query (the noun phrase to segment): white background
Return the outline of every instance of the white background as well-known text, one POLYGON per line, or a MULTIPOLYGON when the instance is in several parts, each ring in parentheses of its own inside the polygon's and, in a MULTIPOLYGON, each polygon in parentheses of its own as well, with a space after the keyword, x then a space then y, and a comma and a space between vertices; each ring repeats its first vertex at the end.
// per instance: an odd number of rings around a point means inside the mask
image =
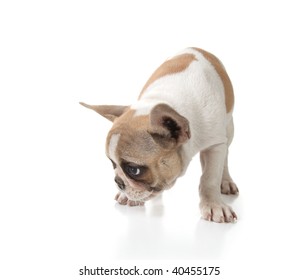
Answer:
POLYGON ((173 1, 72 1, 1 1, 0 8, 0 254, 0 279, 90 279, 79 275, 78 270, 84 266, 94 267, 109 264, 116 267, 125 260, 141 260, 144 266, 165 266, 164 260, 171 260, 181 265, 215 265, 220 264, 222 268, 222 279, 268 279, 274 276, 292 279, 296 276, 297 232, 297 140, 298 98, 297 74, 298 54, 297 31, 298 21, 295 1, 173 1), (136 99, 143 85, 154 69, 168 57, 188 46, 201 47, 217 55, 224 63, 233 83, 236 96, 235 118, 235 138, 230 151, 230 170, 241 192, 237 199, 225 198, 238 214, 239 220, 237 224, 218 224, 206 222, 200 219, 197 190, 201 171, 198 158, 194 158, 186 175, 178 181, 174 188, 164 194, 163 199, 148 202, 145 207, 130 208, 117 205, 113 199, 116 192, 112 167, 104 154, 105 137, 111 125, 107 120, 79 105, 79 101, 95 104, 129 104, 136 99))

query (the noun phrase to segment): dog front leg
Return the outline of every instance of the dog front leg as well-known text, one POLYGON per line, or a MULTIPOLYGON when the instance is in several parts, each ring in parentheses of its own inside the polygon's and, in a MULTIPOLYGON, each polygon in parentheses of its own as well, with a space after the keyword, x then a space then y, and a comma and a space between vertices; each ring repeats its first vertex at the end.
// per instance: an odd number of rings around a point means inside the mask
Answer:
POLYGON ((201 152, 200 157, 203 171, 200 184, 199 191, 201 201, 200 202, 200 208, 203 219, 220 223, 225 222, 233 222, 238 218, 232 208, 227 205, 222 201, 221 194, 221 185, 225 161, 227 153, 227 144, 221 144, 212 147, 206 150, 201 152))

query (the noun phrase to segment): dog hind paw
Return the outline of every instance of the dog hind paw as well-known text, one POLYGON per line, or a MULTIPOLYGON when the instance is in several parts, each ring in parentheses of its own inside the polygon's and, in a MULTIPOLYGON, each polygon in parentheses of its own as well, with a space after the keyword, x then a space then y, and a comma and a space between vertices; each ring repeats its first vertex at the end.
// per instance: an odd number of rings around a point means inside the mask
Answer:
POLYGON ((231 195, 229 194, 235 195, 239 194, 239 191, 237 185, 231 180, 223 180, 221 184, 221 192, 222 194, 231 195))

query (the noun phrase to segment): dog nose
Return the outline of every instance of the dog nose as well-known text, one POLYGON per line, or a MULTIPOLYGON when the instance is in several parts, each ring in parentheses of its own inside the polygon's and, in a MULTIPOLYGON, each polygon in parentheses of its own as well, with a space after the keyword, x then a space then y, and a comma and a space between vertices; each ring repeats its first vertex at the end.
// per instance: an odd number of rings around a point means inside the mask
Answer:
POLYGON ((116 176, 118 177, 114 177, 116 178, 114 179, 116 183, 121 190, 124 190, 125 189, 125 185, 123 181, 120 177, 116 176))

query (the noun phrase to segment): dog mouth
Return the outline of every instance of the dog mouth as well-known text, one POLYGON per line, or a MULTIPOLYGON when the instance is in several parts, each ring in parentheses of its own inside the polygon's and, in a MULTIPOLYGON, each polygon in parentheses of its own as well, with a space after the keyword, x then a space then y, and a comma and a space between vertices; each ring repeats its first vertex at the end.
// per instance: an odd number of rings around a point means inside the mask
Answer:
POLYGON ((160 194, 163 190, 162 188, 158 187, 148 187, 144 190, 142 190, 136 189, 132 187, 128 188, 126 186, 126 189, 121 191, 127 196, 127 198, 130 200, 134 201, 145 202, 155 197, 160 194))
POLYGON ((118 176, 116 176, 115 179, 116 184, 120 192, 124 194, 129 200, 139 202, 145 202, 157 196, 165 190, 169 189, 170 188, 174 185, 174 182, 168 183, 170 182, 160 182, 154 185, 146 183, 134 183, 130 184, 130 183, 126 181, 126 182, 121 178, 118 176))

